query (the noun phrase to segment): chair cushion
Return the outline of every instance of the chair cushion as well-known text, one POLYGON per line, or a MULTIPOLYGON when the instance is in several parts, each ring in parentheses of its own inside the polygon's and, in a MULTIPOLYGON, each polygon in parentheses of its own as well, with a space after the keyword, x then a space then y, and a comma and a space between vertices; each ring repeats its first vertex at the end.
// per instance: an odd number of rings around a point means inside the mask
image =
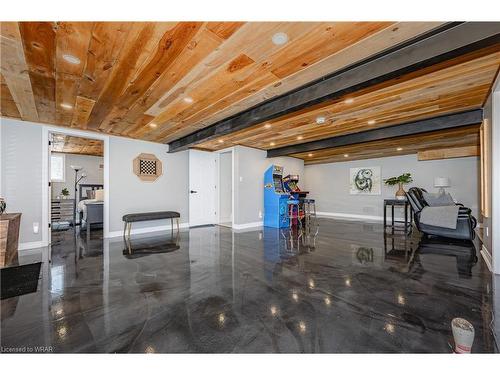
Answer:
POLYGON ((413 187, 408 190, 407 195, 408 200, 414 211, 416 213, 420 212, 426 205, 422 195, 425 190, 417 187, 413 187))
POLYGON ((133 222, 144 221, 157 220, 175 218, 180 218, 180 212, 168 211, 161 211, 159 212, 137 213, 131 214, 127 214, 122 217, 123 222, 133 222))

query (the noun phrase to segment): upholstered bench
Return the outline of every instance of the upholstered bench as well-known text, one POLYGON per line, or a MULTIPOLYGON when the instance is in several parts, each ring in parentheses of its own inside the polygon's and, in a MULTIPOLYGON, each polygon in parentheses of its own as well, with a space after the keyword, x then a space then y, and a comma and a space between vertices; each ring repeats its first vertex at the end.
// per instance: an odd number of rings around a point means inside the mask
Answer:
POLYGON ((161 211, 159 212, 137 213, 124 215, 122 218, 124 222, 124 236, 130 238, 130 234, 131 228, 133 222, 149 221, 156 220, 170 219, 171 221, 172 231, 173 229, 173 219, 176 219, 177 229, 179 233, 179 223, 180 213, 172 211, 161 211))

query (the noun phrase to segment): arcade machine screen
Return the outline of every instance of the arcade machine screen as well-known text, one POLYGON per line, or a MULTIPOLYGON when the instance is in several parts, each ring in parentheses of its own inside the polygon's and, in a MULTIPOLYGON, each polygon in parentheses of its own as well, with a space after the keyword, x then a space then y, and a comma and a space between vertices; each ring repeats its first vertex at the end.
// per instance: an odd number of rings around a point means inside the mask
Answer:
POLYGON ((284 191, 282 182, 282 178, 281 174, 273 174, 273 181, 276 193, 283 193, 284 191))

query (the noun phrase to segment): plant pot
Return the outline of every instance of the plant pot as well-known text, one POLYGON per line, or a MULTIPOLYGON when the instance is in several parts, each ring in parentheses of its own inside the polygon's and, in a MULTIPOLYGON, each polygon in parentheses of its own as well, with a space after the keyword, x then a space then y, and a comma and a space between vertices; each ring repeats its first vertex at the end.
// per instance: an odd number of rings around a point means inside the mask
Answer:
POLYGON ((406 198, 406 194, 403 188, 403 184, 401 183, 399 183, 399 188, 397 192, 395 193, 396 199, 401 200, 407 199, 406 198))

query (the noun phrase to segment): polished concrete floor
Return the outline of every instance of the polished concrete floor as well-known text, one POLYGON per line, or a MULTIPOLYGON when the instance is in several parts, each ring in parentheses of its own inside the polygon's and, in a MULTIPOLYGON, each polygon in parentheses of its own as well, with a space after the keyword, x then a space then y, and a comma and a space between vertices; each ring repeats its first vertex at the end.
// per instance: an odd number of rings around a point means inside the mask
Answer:
POLYGON ((472 352, 495 352, 496 348, 491 330, 492 312, 491 276, 472 243, 453 243, 420 237, 418 233, 408 236, 384 234, 382 225, 320 218, 318 230, 304 236, 265 227, 238 233, 224 227, 201 227, 181 232, 178 238, 170 233, 136 237, 126 244, 121 238, 103 240, 101 231, 94 232, 88 242, 84 234, 73 237, 72 231, 53 233, 52 263, 47 262, 49 252, 43 249, 23 253, 19 263, 29 263, 42 260, 42 274, 37 292, 1 301, 1 346, 3 352, 152 352, 163 353, 186 352, 235 352, 239 353, 272 352, 379 353, 448 353, 452 352, 451 319, 462 316, 474 325, 476 334, 472 352))

